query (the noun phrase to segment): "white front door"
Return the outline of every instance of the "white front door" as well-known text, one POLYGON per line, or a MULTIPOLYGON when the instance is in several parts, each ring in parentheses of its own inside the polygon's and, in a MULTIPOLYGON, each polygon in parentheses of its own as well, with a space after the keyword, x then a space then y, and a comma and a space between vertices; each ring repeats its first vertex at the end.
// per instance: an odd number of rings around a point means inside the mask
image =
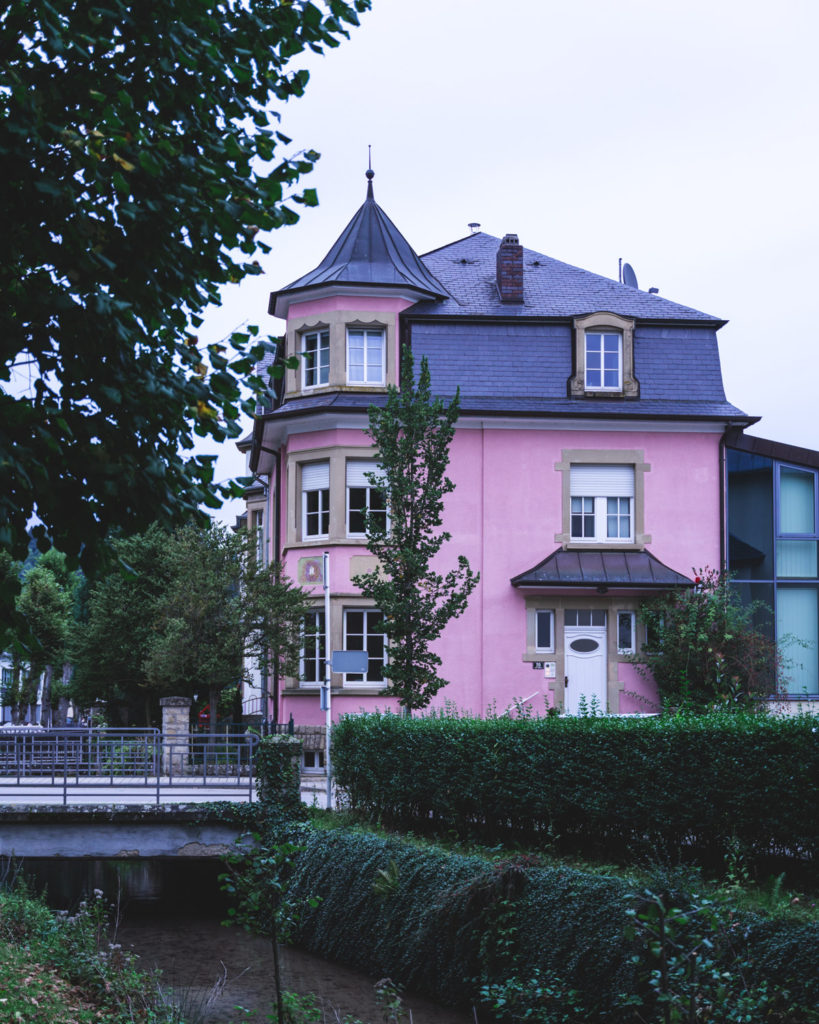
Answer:
POLYGON ((577 714, 584 706, 587 711, 595 710, 598 714, 607 712, 606 673, 606 647, 607 631, 605 626, 566 626, 564 640, 566 689, 565 694, 565 711, 569 714, 577 714))

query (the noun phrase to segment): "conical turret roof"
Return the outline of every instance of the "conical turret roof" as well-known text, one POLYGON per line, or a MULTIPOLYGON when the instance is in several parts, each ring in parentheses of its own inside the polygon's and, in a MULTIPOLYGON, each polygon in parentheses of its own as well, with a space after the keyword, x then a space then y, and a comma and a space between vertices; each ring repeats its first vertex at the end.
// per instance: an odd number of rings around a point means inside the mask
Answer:
POLYGON ((387 215, 375 202, 372 183, 373 172, 369 169, 366 199, 317 268, 270 295, 269 313, 285 317, 289 305, 300 293, 319 288, 323 290, 335 286, 343 288, 388 290, 404 294, 416 301, 426 299, 443 300, 450 294, 424 265, 410 245, 387 215))

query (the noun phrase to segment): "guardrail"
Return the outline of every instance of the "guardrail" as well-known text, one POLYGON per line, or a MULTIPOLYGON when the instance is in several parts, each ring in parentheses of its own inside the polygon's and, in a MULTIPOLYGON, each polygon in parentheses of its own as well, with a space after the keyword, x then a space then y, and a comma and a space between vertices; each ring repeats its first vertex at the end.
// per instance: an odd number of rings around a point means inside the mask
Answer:
POLYGON ((59 730, 1 730, 0 735, 0 793, 14 791, 18 797, 24 789, 38 795, 60 789, 63 805, 67 804, 69 792, 93 794, 115 801, 116 796, 149 792, 159 805, 161 796, 192 789, 246 792, 248 801, 253 799, 254 759, 258 738, 255 734, 164 734, 156 729, 72 729, 59 730))

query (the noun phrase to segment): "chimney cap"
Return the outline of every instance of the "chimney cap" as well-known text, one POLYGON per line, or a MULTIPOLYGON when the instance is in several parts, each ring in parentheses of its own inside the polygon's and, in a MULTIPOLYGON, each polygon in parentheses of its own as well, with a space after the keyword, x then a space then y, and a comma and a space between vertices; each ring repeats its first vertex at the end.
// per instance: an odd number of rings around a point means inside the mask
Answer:
POLYGON ((504 235, 501 244, 504 245, 520 245, 519 238, 516 233, 508 233, 504 235))

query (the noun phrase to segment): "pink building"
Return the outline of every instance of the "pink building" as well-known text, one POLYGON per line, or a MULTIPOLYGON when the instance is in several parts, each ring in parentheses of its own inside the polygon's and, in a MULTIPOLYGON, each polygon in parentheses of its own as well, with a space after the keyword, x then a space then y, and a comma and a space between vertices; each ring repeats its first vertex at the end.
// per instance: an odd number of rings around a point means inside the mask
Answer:
MULTIPOLYGON (((361 508, 383 508, 383 498, 364 476, 378 463, 365 432, 368 405, 383 403, 388 385, 397 385, 400 345, 428 358, 434 392, 446 398, 460 389, 461 409, 448 472, 456 487, 446 500, 446 527, 454 538, 440 553, 443 571, 462 553, 482 577, 464 616, 450 623, 438 646, 446 686, 434 701, 477 713, 526 700, 537 715, 553 705, 575 712, 582 701, 619 714, 654 710, 651 690, 630 662, 644 640, 634 612, 645 597, 670 586, 690 585, 696 568, 724 564, 723 489, 726 431, 736 434, 753 420, 725 400, 715 334, 724 321, 627 284, 601 277, 524 248, 511 233, 500 240, 478 231, 419 258, 374 200, 371 179, 364 203, 319 266, 271 296, 269 312, 287 322, 284 356, 300 355, 299 370, 287 370, 243 445, 261 484, 248 492, 248 524, 262 528, 268 557, 282 560, 289 575, 316 595, 315 623, 324 634, 322 552, 330 552, 330 649, 367 649, 368 672, 332 675, 333 714, 395 705, 384 693, 384 645, 379 612, 358 594, 350 578, 374 566, 364 541, 361 508)), ((316 637, 305 646, 300 679, 256 679, 248 697, 269 693, 271 717, 320 725, 324 646, 316 637)))

